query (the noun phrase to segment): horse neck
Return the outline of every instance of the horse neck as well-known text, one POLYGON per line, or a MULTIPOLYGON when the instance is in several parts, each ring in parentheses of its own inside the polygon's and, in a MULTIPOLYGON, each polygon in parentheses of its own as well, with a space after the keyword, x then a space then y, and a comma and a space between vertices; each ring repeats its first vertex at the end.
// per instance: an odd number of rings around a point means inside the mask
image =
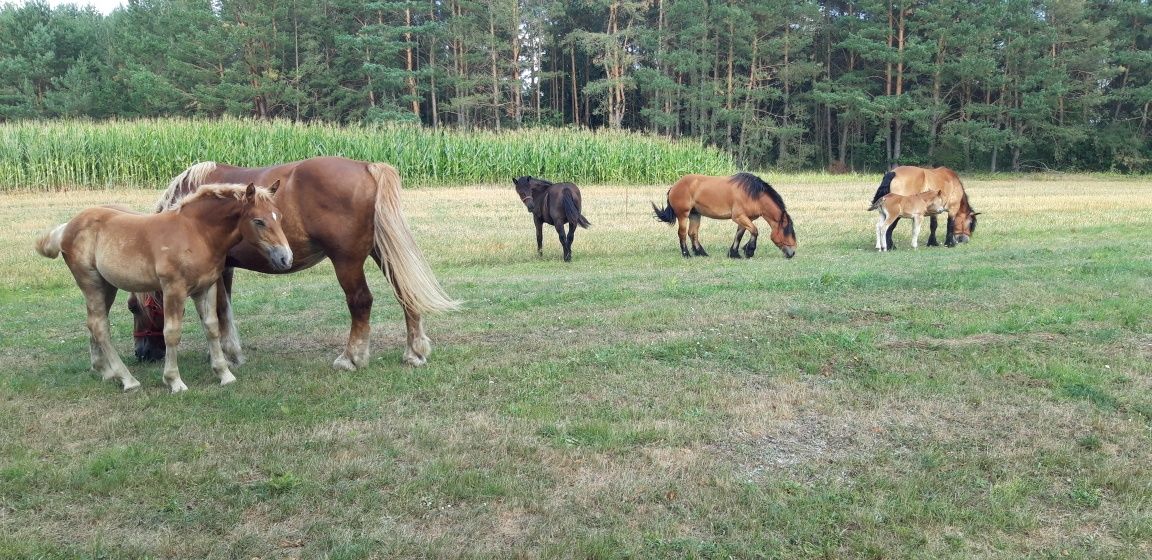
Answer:
POLYGON ((244 212, 244 204, 240 201, 230 197, 221 198, 207 197, 185 203, 177 212, 185 222, 191 223, 200 236, 206 238, 220 238, 230 246, 237 244, 242 236, 238 226, 244 212))
POLYGON ((772 200, 770 196, 766 195, 762 195, 760 198, 761 214, 765 219, 774 223, 775 224, 780 224, 781 223, 786 212, 772 200))

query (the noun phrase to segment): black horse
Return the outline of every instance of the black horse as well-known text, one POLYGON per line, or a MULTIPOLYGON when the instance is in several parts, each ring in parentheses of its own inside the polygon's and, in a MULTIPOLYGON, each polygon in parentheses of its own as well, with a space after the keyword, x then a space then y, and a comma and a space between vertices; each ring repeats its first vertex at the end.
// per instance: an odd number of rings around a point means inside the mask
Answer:
POLYGON ((581 195, 578 187, 571 183, 555 183, 542 179, 529 176, 523 176, 513 179, 517 194, 532 215, 535 223, 538 255, 542 255, 542 227, 544 223, 552 224, 557 231, 563 250, 563 258, 566 262, 571 260, 571 249, 576 225, 587 229, 591 225, 581 213, 581 195), (568 223, 567 235, 562 227, 568 223))

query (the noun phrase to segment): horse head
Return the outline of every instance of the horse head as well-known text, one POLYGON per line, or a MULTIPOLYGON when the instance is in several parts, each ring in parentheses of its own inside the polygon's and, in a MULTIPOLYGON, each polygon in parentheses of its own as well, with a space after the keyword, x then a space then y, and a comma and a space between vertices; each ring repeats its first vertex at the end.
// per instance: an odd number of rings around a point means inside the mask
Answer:
POLYGON ((975 211, 968 202, 966 194, 961 202, 960 207, 950 218, 953 239, 956 244, 968 242, 977 225, 977 216, 981 213, 975 211))
POLYGON ((283 212, 278 209, 273 202, 273 196, 279 188, 281 182, 277 180, 267 189, 258 189, 253 183, 249 183, 243 196, 244 209, 242 217, 238 225, 242 238, 265 255, 273 269, 280 271, 290 270, 293 262, 293 254, 282 228, 283 212))
POLYGON ((793 222, 790 216, 786 211, 782 211, 779 221, 772 226, 771 231, 771 239, 776 246, 782 251, 785 257, 790 259, 795 255, 797 244, 797 240, 793 222))
POLYGON ((164 327, 164 316, 162 304, 162 293, 158 291, 145 294, 132 293, 127 301, 128 308, 133 315, 133 333, 135 355, 139 361, 152 362, 163 359, 165 354, 164 327))
POLYGON ((937 190, 929 200, 926 209, 926 214, 939 214, 947 211, 947 205, 942 191, 937 190))
POLYGON ((517 177, 510 182, 516 185, 516 196, 520 197, 520 202, 524 203, 524 206, 528 207, 528 212, 536 211, 536 202, 532 197, 533 183, 537 182, 530 176, 526 175, 521 177, 517 177))

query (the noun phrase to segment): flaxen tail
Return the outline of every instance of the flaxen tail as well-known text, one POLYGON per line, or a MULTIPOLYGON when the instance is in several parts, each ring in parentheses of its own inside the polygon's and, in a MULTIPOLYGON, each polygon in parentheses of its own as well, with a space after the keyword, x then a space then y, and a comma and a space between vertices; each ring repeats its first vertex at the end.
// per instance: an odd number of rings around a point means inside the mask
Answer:
POLYGON ((381 257, 381 268, 394 287, 397 298, 405 308, 418 314, 455 310, 459 308, 460 302, 452 299, 444 292, 416 243, 401 208, 399 199, 401 183, 399 175, 392 166, 382 163, 372 163, 367 167, 377 184, 374 221, 374 232, 375 246, 381 257))
POLYGON ((41 255, 48 258, 53 259, 57 258, 61 252, 61 244, 63 233, 68 223, 64 223, 57 226, 50 230, 46 230, 39 235, 35 244, 36 251, 41 255))
POLYGON ((563 190, 563 197, 562 201, 566 219, 570 223, 574 223, 585 229, 591 225, 586 218, 582 215, 580 209, 576 206, 576 201, 570 189, 563 190))

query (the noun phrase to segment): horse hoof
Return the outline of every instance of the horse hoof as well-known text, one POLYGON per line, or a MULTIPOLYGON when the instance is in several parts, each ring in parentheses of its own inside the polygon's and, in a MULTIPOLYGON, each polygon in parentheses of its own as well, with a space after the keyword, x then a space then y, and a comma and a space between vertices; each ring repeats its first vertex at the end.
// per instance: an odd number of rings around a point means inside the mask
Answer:
POLYGON ((332 364, 333 368, 338 370, 345 371, 355 371, 357 368, 354 363, 342 354, 332 364))
POLYGON ((427 360, 423 357, 415 354, 406 352, 403 357, 403 362, 411 366, 416 367, 420 367, 426 364, 427 360))
POLYGON ((186 391, 188 390, 188 387, 184 384, 182 380, 177 380, 170 385, 170 393, 174 394, 186 391))
POLYGON ((123 381, 123 392, 128 392, 136 390, 140 388, 140 382, 134 378, 130 378, 123 381))
POLYGON ((226 371, 225 373, 220 376, 220 385, 223 386, 230 384, 236 381, 235 377, 230 371, 226 371))

